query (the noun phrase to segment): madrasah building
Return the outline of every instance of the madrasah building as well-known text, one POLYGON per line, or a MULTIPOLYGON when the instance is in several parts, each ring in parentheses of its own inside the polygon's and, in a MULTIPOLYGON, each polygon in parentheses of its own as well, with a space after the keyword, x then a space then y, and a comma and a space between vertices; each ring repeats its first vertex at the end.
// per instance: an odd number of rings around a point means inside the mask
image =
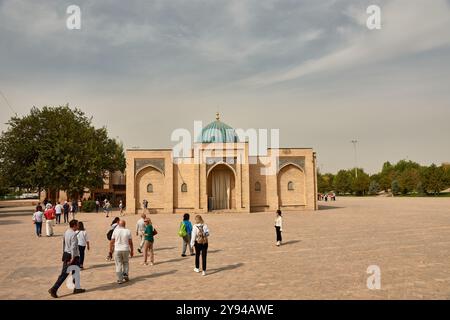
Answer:
POLYGON ((312 148, 269 148, 264 155, 252 156, 248 141, 242 141, 234 129, 220 120, 218 113, 215 120, 204 127, 191 148, 188 156, 176 156, 172 149, 126 149, 126 213, 142 212, 144 199, 148 201, 148 208, 151 213, 177 213, 238 212, 245 213, 267 211, 274 212, 278 209, 285 210, 317 210, 317 200, 316 156, 312 148))

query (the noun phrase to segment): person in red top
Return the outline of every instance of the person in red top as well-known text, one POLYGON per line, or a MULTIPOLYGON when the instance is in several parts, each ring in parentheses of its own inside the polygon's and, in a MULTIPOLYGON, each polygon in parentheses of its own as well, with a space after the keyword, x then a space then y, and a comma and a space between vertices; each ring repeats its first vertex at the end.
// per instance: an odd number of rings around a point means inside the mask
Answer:
POLYGON ((52 207, 52 205, 48 203, 46 206, 46 211, 45 209, 44 215, 46 222, 46 233, 47 237, 53 236, 53 226, 56 215, 54 207, 52 207))

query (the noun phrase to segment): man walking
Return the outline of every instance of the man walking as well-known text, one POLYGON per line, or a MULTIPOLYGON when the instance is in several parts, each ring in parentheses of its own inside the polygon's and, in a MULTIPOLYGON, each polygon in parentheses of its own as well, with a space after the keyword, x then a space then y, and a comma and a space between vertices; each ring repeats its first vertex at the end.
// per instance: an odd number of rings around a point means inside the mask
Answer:
POLYGON ((69 216, 70 206, 68 202, 66 201, 65 201, 63 206, 64 218, 64 223, 68 223, 69 221, 69 216))
POLYGON ((57 205, 55 206, 56 220, 56 224, 60 224, 62 212, 63 212, 63 206, 59 203, 61 202, 57 202, 57 205))
MULTIPOLYGON (((63 264, 61 273, 52 288, 51 287, 48 291, 53 298, 58 298, 57 292, 60 287, 64 282, 68 275, 67 270, 69 266, 74 265, 79 266, 79 250, 77 236, 78 224, 78 220, 71 220, 69 223, 69 229, 64 233, 63 242, 63 255, 62 260, 63 264)), ((85 289, 75 288, 73 292, 75 294, 81 293, 85 292, 85 289)), ((72 274, 75 272, 73 270, 72 274)))
POLYGON ((45 218, 46 222, 46 233, 47 237, 49 237, 53 236, 53 227, 55 216, 55 210, 51 205, 50 203, 47 203, 47 207, 44 213, 45 218))
POLYGON ((146 214, 144 212, 141 216, 141 218, 137 221, 136 228, 136 236, 139 236, 140 240, 139 246, 137 250, 140 253, 142 253, 142 249, 144 245, 145 239, 144 235, 146 226, 145 223, 146 214))
POLYGON ((78 204, 76 200, 74 199, 73 198, 72 205, 72 218, 75 219, 75 216, 78 210, 78 204))
POLYGON ((115 229, 112 235, 110 245, 110 249, 111 253, 114 249, 114 256, 116 271, 117 279, 117 283, 120 284, 129 281, 129 256, 133 258, 134 252, 132 238, 130 230, 125 228, 126 224, 125 220, 120 220, 119 225, 115 229))

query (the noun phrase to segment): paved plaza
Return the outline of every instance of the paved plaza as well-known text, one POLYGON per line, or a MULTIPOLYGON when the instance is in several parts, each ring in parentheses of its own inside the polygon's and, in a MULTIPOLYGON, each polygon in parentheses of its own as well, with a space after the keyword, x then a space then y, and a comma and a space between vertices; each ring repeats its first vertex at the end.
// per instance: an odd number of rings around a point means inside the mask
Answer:
MULTIPOLYGON (((230 214, 208 214, 203 216, 211 231, 208 260, 208 274, 205 278, 194 272, 194 257, 181 258, 181 241, 177 233, 182 214, 164 214, 150 215, 158 233, 155 242, 155 266, 142 266, 143 258, 140 253, 130 260, 130 282, 120 285, 116 284, 114 262, 105 261, 108 249, 106 234, 112 219, 100 213, 81 213, 76 218, 84 222, 91 240, 91 250, 87 254, 81 282, 87 293, 74 295, 64 284, 58 293, 62 299, 318 299, 450 299, 450 198, 340 198, 335 202, 321 203, 319 211, 284 213, 284 246, 275 247, 274 213, 230 214), (365 282, 369 276, 366 272, 369 265, 378 265, 381 270, 381 290, 369 290, 365 282)), ((36 238, 31 218, 32 207, 0 208, 0 299, 52 299, 47 292, 58 276, 61 266, 62 235, 67 225, 55 226, 55 237, 46 237, 36 238)), ((129 215, 125 217, 133 236, 138 215, 129 215)))

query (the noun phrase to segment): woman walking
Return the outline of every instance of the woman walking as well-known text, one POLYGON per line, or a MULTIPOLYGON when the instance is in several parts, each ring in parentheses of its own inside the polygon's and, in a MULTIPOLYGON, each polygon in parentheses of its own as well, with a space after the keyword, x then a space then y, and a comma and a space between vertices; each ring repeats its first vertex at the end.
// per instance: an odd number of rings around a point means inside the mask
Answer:
POLYGON ((86 247, 89 252, 90 248, 90 245, 88 236, 83 223, 82 221, 78 222, 78 227, 77 236, 79 249, 80 255, 80 261, 79 259, 80 265, 78 266, 82 269, 84 268, 83 266, 84 262, 85 254, 86 247))
MULTIPOLYGON (((120 221, 120 219, 121 218, 117 217, 115 218, 114 218, 111 224, 109 231, 107 232, 107 236, 108 242, 110 242, 112 238, 112 235, 114 231, 118 225, 120 221)), ((107 261, 111 261, 112 260, 112 256, 113 252, 110 250, 106 259, 107 261)), ((110 247, 109 245, 108 247, 110 247)))
POLYGON ((120 216, 124 216, 123 209, 123 203, 121 199, 119 203, 120 216))
POLYGON ((282 234, 281 236, 282 230, 282 215, 281 210, 277 210, 276 215, 275 225, 276 233, 276 245, 279 246, 281 245, 282 241, 282 234))
POLYGON ((144 248, 144 265, 148 265, 147 261, 149 252, 150 252, 150 265, 154 265, 154 252, 153 247, 155 231, 150 218, 145 218, 145 222, 146 226, 144 235, 145 239, 144 248))
POLYGON ((190 221, 189 222, 190 216, 188 213, 184 213, 183 220, 180 225, 179 234, 182 238, 183 239, 182 252, 181 256, 186 258, 186 251, 187 247, 189 247, 190 255, 194 255, 193 250, 190 244, 191 241, 192 225, 190 221))
POLYGON ((195 220, 196 224, 192 227, 191 244, 191 248, 195 246, 195 265, 194 272, 200 272, 199 267, 200 253, 202 257, 202 275, 204 276, 206 275, 207 257, 209 230, 207 226, 200 215, 196 215, 195 220))
POLYGON ((36 233, 38 237, 41 237, 42 231, 43 214, 41 205, 38 205, 32 219, 34 224, 35 224, 36 233))

